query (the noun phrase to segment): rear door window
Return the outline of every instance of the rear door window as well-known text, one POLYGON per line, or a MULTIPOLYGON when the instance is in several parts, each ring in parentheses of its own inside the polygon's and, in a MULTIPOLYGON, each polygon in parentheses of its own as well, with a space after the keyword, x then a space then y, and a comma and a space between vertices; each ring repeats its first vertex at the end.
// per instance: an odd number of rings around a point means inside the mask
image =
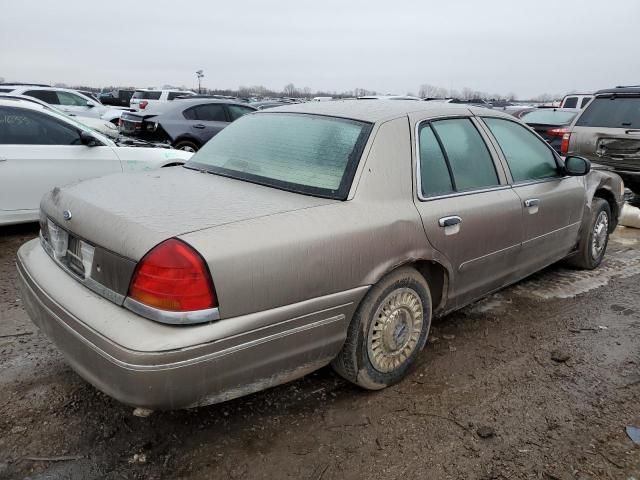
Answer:
POLYGON ((52 90, 29 90, 24 93, 24 95, 33 97, 41 100, 49 104, 54 105, 58 105, 59 103, 58 97, 56 92, 52 90))
POLYGON ((512 175, 514 182, 530 181, 559 176, 555 156, 546 143, 525 127, 513 121, 496 118, 485 117, 483 120, 497 141, 505 157, 512 175))
POLYGON ((196 119, 204 121, 214 121, 227 122, 227 119, 224 107, 222 104, 207 104, 203 105, 200 105, 195 108, 196 119))
POLYGON ((77 145, 81 144, 79 133, 76 129, 48 115, 31 110, 9 107, 0 107, 0 144, 37 145, 77 145))
POLYGON ((575 126, 610 128, 623 128, 636 129, 640 128, 640 96, 636 97, 618 96, 614 97, 598 97, 593 100, 584 111, 577 121, 575 126))
POLYGON ((578 103, 578 97, 573 96, 575 97, 567 97, 564 102, 562 106, 564 108, 576 108, 578 103))
POLYGON ((443 151, 453 178, 453 186, 456 191, 462 191, 490 187, 499 185, 499 181, 493 160, 484 141, 469 118, 462 119, 446 119, 432 122, 432 126, 437 137, 442 146, 443 151))
POLYGON ((582 99, 580 106, 580 108, 584 108, 589 102, 591 99, 590 97, 586 97, 582 99))

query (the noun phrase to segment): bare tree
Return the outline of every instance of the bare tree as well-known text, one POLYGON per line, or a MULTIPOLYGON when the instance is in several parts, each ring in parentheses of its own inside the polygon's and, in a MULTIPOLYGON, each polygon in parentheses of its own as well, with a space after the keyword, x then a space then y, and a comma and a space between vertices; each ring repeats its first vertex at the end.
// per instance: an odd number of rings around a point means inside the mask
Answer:
POLYGON ((297 93, 297 91, 294 84, 292 83, 286 84, 283 90, 284 94, 290 97, 292 97, 296 95, 297 93))

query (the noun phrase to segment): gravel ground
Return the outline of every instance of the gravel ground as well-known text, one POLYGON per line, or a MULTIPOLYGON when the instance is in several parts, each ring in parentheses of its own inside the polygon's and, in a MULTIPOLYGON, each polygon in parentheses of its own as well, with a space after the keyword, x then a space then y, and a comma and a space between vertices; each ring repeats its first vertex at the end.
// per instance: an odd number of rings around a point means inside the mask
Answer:
POLYGON ((633 443, 624 431, 628 425, 640 426, 640 231, 620 228, 613 237, 604 265, 595 272, 572 271, 557 266, 434 323, 430 340, 412 373, 402 383, 379 392, 365 392, 350 385, 326 368, 293 383, 222 404, 185 411, 155 413, 146 419, 133 416, 131 409, 103 395, 75 374, 50 342, 28 321, 17 292, 14 258, 18 246, 38 233, 34 225, 0 229, 0 478, 59 479, 207 479, 211 478, 274 479, 546 479, 640 479, 640 446, 633 443))

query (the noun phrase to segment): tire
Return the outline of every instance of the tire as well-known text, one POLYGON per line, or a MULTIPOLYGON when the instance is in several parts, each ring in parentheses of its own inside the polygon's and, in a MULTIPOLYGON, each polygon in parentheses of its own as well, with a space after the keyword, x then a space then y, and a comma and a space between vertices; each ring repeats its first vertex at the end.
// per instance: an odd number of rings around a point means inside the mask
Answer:
POLYGON ((195 142, 187 140, 184 140, 177 142, 174 146, 175 149, 188 151, 189 152, 197 152, 200 148, 195 142))
POLYGON ((381 389, 398 382, 407 374, 426 342, 431 322, 432 312, 432 304, 428 283, 414 268, 402 267, 380 280, 367 294, 357 309, 349 327, 345 344, 332 363, 334 370, 344 378, 366 389, 375 390, 381 389))
POLYGON ((587 228, 583 232, 578 245, 578 252, 567 261, 570 265, 578 268, 591 270, 597 268, 603 260, 608 243, 609 234, 609 230, 611 223, 611 212, 609 204, 602 198, 594 197, 592 201, 591 212, 591 217, 587 228))

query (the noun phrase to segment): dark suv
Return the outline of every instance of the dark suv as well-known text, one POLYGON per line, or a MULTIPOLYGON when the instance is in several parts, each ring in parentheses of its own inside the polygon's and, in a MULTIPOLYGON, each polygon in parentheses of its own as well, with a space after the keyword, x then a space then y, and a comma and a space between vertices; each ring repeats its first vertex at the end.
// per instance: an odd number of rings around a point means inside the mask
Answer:
POLYGON ((618 87, 596 92, 594 99, 576 119, 569 133, 565 134, 562 141, 561 154, 581 155, 594 162, 610 167, 623 178, 625 185, 635 193, 640 195, 640 85, 631 87, 618 87))

